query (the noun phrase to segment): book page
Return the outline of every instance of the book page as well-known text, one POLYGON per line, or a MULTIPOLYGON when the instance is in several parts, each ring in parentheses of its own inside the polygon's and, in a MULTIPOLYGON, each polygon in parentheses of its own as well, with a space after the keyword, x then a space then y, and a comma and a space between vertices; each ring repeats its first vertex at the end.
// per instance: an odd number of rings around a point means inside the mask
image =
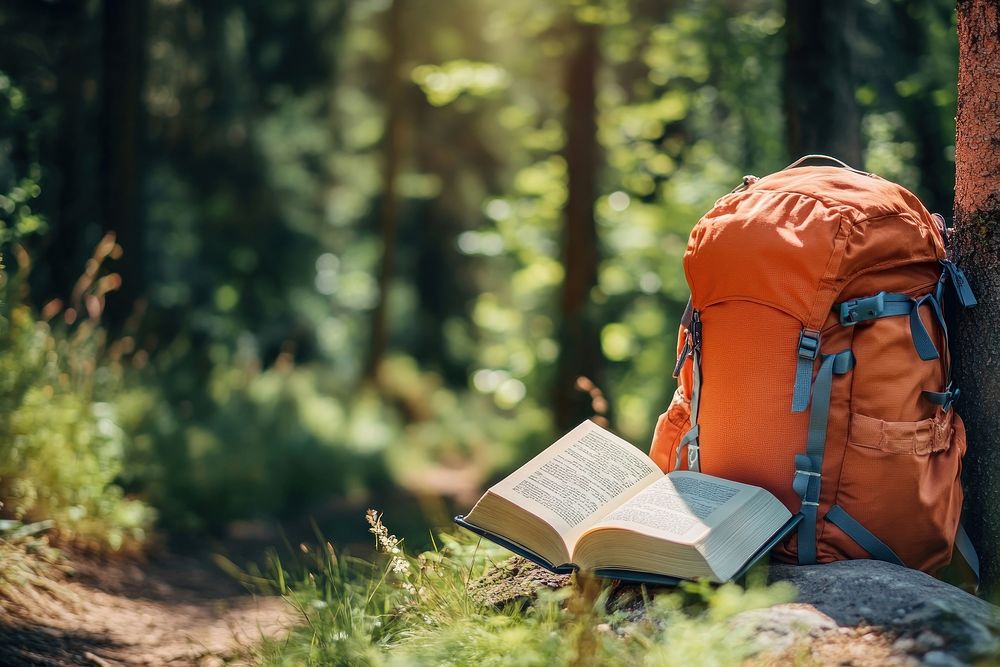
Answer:
POLYGON ((706 535, 710 529, 718 524, 759 491, 756 487, 686 471, 675 471, 650 485, 599 521, 596 528, 618 527, 653 535, 676 543, 693 544, 706 535))
POLYGON ((637 448, 588 420, 577 427, 517 471, 491 489, 496 494, 540 517, 560 533, 569 545, 588 526, 650 483, 664 476, 658 466, 637 448))

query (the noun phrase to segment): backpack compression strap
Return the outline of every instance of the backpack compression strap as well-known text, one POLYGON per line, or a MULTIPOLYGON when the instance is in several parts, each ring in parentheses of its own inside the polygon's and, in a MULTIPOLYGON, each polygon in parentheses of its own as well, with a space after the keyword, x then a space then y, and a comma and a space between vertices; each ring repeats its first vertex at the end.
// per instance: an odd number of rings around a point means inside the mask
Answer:
MULTIPOLYGON (((904 294, 882 292, 870 297, 854 299, 838 304, 841 325, 848 327, 865 321, 887 317, 908 315, 911 334, 915 348, 922 360, 929 361, 943 357, 946 385, 942 391, 922 391, 923 397, 947 411, 960 394, 960 390, 952 384, 948 329, 942 306, 945 284, 950 281, 961 305, 967 308, 975 306, 977 301, 963 271, 952 262, 946 260, 941 262, 943 270, 933 293, 914 299, 904 294), (925 304, 929 305, 943 333, 944 347, 939 354, 919 315, 919 308, 925 304)), ((802 411, 808 403, 808 395, 802 400, 800 382, 803 368, 798 368, 792 411, 802 411)), ((800 342, 800 366, 805 365, 802 356, 802 343, 800 342)), ((805 371, 807 383, 811 367, 806 367, 805 371)))
POLYGON ((800 495, 803 518, 798 527, 798 558, 800 564, 812 564, 816 562, 816 527, 819 503, 821 477, 825 447, 833 376, 846 374, 854 367, 855 359, 851 350, 847 349, 835 354, 822 355, 822 362, 812 387, 812 406, 809 420, 806 453, 795 455, 796 472, 793 481, 793 489, 800 495))
MULTIPOLYGON (((938 359, 940 355, 920 317, 919 308, 928 303, 945 335, 945 345, 947 349, 947 327, 941 306, 945 283, 950 281, 962 306, 968 308, 976 305, 977 301, 965 275, 959 267, 950 261, 942 260, 943 271, 934 292, 917 299, 901 293, 881 292, 873 296, 854 299, 836 305, 842 326, 849 327, 862 322, 885 317, 909 316, 911 335, 915 349, 922 360, 927 361, 938 359)), ((792 404, 792 413, 803 412, 809 406, 810 386, 814 362, 819 353, 820 335, 818 331, 803 329, 800 335, 792 404)), ((948 408, 958 394, 958 390, 952 390, 950 385, 942 392, 925 392, 926 398, 948 408)), ((945 373, 950 377, 950 367, 945 373)))
POLYGON ((955 546, 961 556, 966 562, 974 574, 977 590, 980 580, 980 568, 979 559, 973 544, 962 523, 959 524, 955 540, 955 546))
POLYGON ((810 391, 814 361, 819 356, 820 342, 820 332, 807 329, 803 329, 800 336, 797 354, 796 372, 793 390, 792 413, 802 413, 809 405, 810 391))
POLYGON ((826 515, 826 519, 835 525, 876 560, 881 560, 905 567, 905 565, 893 550, 872 533, 853 517, 838 505, 834 505, 826 515))
POLYGON ((939 323, 944 327, 944 318, 938 302, 932 293, 916 299, 904 294, 884 292, 884 291, 873 296, 850 300, 839 304, 840 324, 845 327, 850 327, 869 320, 895 316, 908 316, 909 320, 911 335, 915 349, 922 360, 927 361, 938 359, 939 354, 919 315, 919 309, 925 302, 930 304, 939 323))

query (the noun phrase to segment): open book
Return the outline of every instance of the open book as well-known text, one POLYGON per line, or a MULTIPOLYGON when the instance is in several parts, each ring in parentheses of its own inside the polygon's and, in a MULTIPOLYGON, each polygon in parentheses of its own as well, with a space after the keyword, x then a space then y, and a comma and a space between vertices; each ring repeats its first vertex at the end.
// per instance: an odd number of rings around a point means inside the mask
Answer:
POLYGON ((633 445, 587 420, 486 492, 467 516, 456 517, 456 522, 558 573, 581 569, 616 578, 665 583, 702 578, 722 583, 742 573, 787 535, 797 521, 779 500, 762 488, 688 471, 675 471, 665 475, 653 461, 633 445))

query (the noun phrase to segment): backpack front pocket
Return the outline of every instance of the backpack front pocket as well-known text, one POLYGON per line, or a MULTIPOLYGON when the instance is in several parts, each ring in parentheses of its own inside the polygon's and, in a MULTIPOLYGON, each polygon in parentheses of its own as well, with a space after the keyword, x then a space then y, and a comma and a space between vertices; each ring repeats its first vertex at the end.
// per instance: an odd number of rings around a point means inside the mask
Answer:
POLYGON ((848 438, 839 485, 834 504, 827 515, 823 540, 843 558, 875 558, 894 560, 880 550, 883 546, 903 564, 909 567, 931 572, 949 562, 962 506, 961 461, 965 451, 965 429, 960 417, 952 410, 938 409, 930 418, 914 421, 887 421, 859 413, 851 413, 848 438))

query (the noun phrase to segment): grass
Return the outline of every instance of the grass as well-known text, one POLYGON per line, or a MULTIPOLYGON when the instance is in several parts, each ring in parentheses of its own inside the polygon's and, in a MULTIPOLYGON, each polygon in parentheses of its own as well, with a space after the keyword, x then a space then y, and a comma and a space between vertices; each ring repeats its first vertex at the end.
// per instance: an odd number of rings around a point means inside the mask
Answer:
POLYGON ((608 582, 585 578, 574 579, 572 585, 554 590, 542 589, 530 604, 515 602, 496 607, 480 604, 468 591, 468 582, 510 554, 466 534, 442 534, 432 550, 411 556, 383 524, 381 514, 370 510, 367 516, 379 555, 370 562, 339 553, 332 544, 320 540, 321 547, 301 545, 301 556, 292 568, 274 558, 270 582, 301 614, 304 624, 284 640, 265 642, 255 657, 260 665, 526 665, 738 665, 754 652, 749 636, 728 621, 739 612, 791 600, 794 592, 787 586, 752 586, 691 584, 680 590, 652 595, 646 588, 615 589, 608 582))
POLYGON ((44 591, 57 601, 65 599, 65 594, 58 583, 62 573, 67 572, 67 565, 59 551, 50 545, 46 534, 53 526, 51 520, 27 524, 12 520, 0 520, 0 608, 9 615, 18 607, 26 608, 36 604, 39 599, 39 592, 44 591))

